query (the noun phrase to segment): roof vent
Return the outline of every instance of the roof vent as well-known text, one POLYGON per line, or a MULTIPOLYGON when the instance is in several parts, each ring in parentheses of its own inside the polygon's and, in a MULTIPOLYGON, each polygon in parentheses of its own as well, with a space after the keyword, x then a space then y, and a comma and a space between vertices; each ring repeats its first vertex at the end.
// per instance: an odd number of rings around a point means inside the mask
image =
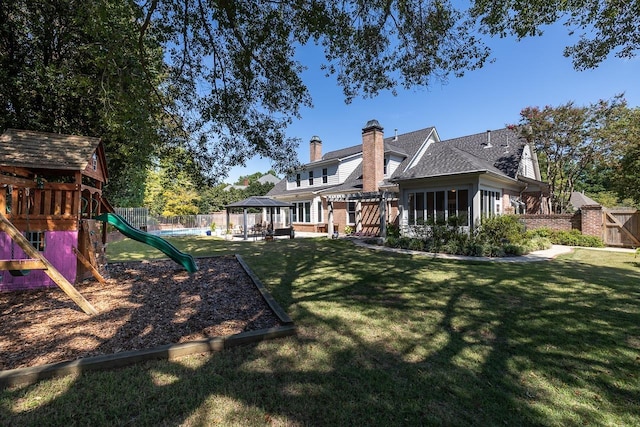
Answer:
POLYGON ((394 131, 395 131, 394 139, 392 140, 397 141, 398 137, 398 130, 396 127, 394 131))
POLYGON ((493 147, 491 143, 491 130, 487 130, 486 135, 487 133, 487 139, 485 143, 483 143, 484 147, 482 148, 491 148, 493 147))
POLYGON ((506 142, 502 144, 500 146, 505 148, 504 154, 507 154, 509 151, 509 136, 507 133, 506 138, 506 142))

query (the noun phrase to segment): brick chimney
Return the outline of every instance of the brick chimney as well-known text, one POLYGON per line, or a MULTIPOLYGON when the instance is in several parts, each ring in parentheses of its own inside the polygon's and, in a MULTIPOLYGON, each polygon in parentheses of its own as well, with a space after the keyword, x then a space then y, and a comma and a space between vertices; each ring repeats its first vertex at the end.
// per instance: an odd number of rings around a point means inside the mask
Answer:
POLYGON ((384 177, 384 133, 382 127, 376 119, 367 122, 366 126, 362 129, 363 175, 363 192, 377 192, 379 189, 379 183, 383 181, 384 177))
POLYGON ((317 136, 313 136, 310 141, 310 162, 313 162, 318 161, 322 159, 322 143, 321 139, 317 136))

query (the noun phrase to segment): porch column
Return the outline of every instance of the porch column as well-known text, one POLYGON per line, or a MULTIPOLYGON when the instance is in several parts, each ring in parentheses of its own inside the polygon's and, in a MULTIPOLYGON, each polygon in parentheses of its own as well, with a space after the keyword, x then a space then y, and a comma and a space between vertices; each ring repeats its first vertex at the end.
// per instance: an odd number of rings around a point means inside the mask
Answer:
POLYGON ((356 224, 355 231, 357 232, 361 232, 363 227, 362 226, 362 204, 361 199, 358 199, 356 203, 356 219, 355 217, 356 224))
POLYGON ((327 237, 331 238, 333 234, 333 201, 329 200, 327 200, 328 219, 327 236, 327 237))
POLYGON ((405 204, 406 201, 405 196, 405 192, 398 192, 398 228, 402 236, 405 234, 405 224, 407 223, 405 204))
POLYGON ((481 219, 482 212, 481 211, 481 199, 482 195, 479 190, 479 186, 477 182, 472 185, 471 193, 472 195, 471 211, 470 214, 470 226, 473 230, 479 223, 481 219))
POLYGON ((387 201, 386 197, 387 193, 382 191, 381 195, 380 206, 380 237, 382 238, 386 238, 387 227, 386 226, 386 217, 387 201))
POLYGON ((247 208, 244 208, 243 211, 243 239, 246 240, 247 240, 247 208))

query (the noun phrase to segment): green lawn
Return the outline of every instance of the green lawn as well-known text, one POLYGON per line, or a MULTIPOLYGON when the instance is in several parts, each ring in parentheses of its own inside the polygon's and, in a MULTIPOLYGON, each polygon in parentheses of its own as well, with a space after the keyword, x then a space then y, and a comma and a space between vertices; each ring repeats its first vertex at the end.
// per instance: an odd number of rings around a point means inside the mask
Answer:
MULTIPOLYGON (((299 327, 298 336, 171 362, 151 362, 108 372, 95 372, 5 390, 0 393, 0 425, 239 425, 315 426, 474 425, 625 426, 640 425, 640 259, 631 254, 579 250, 550 262, 515 264, 437 260, 424 256, 399 255, 356 248, 347 241, 325 239, 285 239, 272 242, 229 242, 203 237, 170 239, 176 246, 197 256, 240 253, 299 327)), ((110 260, 162 257, 160 252, 127 240, 109 246, 110 260)))

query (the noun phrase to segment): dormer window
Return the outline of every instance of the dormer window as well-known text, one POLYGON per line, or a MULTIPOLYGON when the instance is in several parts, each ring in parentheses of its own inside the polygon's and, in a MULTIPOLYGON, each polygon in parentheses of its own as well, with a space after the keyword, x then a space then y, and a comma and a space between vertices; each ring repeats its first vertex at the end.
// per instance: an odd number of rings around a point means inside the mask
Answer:
POLYGON ((301 176, 299 172, 297 175, 296 173, 296 187, 300 187, 301 183, 301 176))
POLYGON ((309 186, 311 186, 313 185, 314 173, 313 171, 309 171, 309 176, 308 178, 309 186))
POLYGON ((322 171, 322 183, 325 184, 328 182, 328 170, 327 168, 323 168, 322 171))
POLYGON ((97 169, 97 155, 94 151, 94 153, 92 157, 92 168, 95 172, 97 169))
POLYGON ((383 174, 386 175, 388 174, 388 168, 389 158, 387 157, 384 158, 383 170, 383 174))

